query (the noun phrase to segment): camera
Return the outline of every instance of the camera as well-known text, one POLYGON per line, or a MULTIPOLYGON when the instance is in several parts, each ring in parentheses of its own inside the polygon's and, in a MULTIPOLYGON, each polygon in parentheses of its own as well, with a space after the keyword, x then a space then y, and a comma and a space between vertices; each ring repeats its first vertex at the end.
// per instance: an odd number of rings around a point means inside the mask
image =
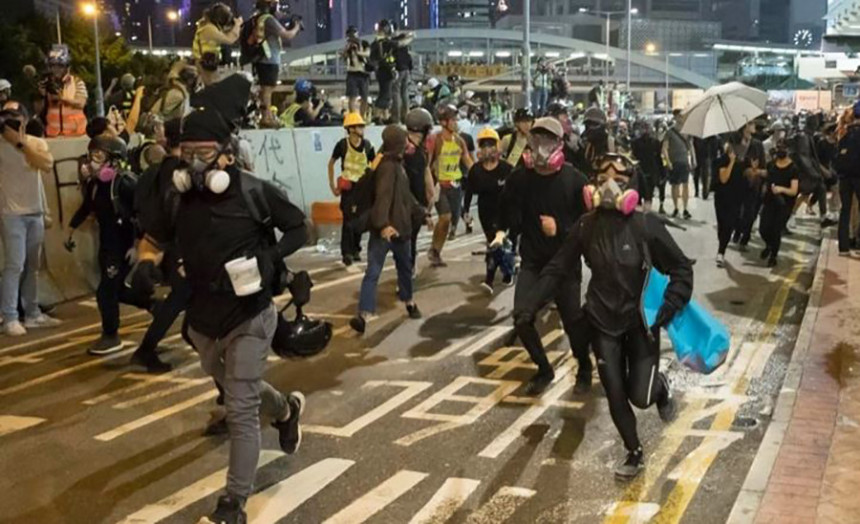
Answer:
POLYGON ((297 24, 300 31, 304 31, 303 19, 301 15, 291 15, 287 18, 285 24, 287 29, 292 30, 297 24))
POLYGON ((58 79, 52 74, 50 72, 45 74, 44 74, 40 83, 43 85, 45 90, 47 94, 55 95, 59 95, 63 88, 62 81, 58 79))

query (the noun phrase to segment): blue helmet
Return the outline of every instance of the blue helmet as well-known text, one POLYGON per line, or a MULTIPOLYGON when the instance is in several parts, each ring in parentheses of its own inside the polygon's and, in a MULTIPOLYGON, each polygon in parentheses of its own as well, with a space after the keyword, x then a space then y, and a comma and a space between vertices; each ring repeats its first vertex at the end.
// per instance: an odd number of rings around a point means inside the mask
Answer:
POLYGON ((313 88, 313 85, 311 81, 305 78, 300 78, 295 81, 294 89, 297 94, 301 93, 306 94, 310 94, 313 88))

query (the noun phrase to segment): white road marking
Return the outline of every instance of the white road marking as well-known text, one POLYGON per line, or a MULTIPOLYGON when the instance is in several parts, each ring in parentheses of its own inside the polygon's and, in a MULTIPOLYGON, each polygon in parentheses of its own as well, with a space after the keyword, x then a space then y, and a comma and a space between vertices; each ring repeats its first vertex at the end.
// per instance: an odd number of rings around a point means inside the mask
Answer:
POLYGON ((575 376, 573 371, 575 360, 571 358, 556 372, 558 378, 552 387, 542 395, 541 402, 530 406, 514 423, 510 425, 480 452, 478 456, 495 459, 512 443, 521 436, 523 431, 541 417, 546 410, 557 401, 569 389, 575 384, 575 376))
POLYGON ((639 502, 634 503, 626 502, 614 502, 605 513, 614 517, 623 518, 623 522, 630 524, 647 524, 660 511, 660 505, 655 503, 639 502))
POLYGON ((176 385, 171 387, 150 393, 146 395, 138 396, 132 399, 114 404, 111 408, 118 409, 125 409, 133 407, 189 389, 205 384, 212 385, 213 381, 210 377, 193 379, 177 379, 183 382, 178 382, 175 378, 176 385))
POLYGON ((0 415, 0 437, 35 426, 44 422, 46 419, 34 417, 7 415, 0 415))
POLYGON ((74 366, 68 367, 52 373, 35 378, 29 381, 25 382, 0 390, 0 396, 4 396, 13 393, 69 375, 83 369, 99 366, 105 362, 125 357, 132 353, 133 349, 128 349, 117 353, 103 357, 93 357, 93 359, 74 366))
POLYGON ((184 366, 175 369, 167 373, 154 375, 150 374, 126 373, 120 378, 135 380, 137 383, 111 391, 90 399, 83 401, 83 405, 95 405, 136 391, 151 386, 149 385, 165 382, 175 382, 178 380, 186 380, 180 376, 189 371, 199 368, 199 362, 192 362, 184 366))
POLYGON ((487 329, 485 335, 473 343, 459 354, 461 356, 471 356, 498 339, 503 338, 509 335, 511 328, 507 326, 494 326, 487 329))
POLYGON ((374 380, 365 383, 361 388, 376 388, 384 386, 405 388, 401 392, 375 408, 342 427, 337 427, 321 425, 303 425, 303 432, 322 434, 339 437, 349 437, 378 420, 419 394, 432 386, 432 382, 396 381, 384 381, 374 380))
POLYGON ((401 470, 378 486, 355 501, 324 522, 324 524, 361 524, 411 489, 429 475, 424 473, 405 470, 401 470))
POLYGON ((249 499, 245 508, 248 515, 248 521, 257 524, 273 524, 279 521, 320 491, 351 467, 355 461, 337 458, 328 458, 316 463, 301 471, 255 495, 249 499))
POLYGON ((536 491, 526 488, 505 486, 499 489, 487 503, 482 506, 479 510, 471 514, 465 524, 482 524, 488 522, 501 523, 509 519, 520 506, 535 495, 536 491))
MULTIPOLYGON (((224 468, 188 486, 156 503, 147 505, 116 524, 154 524, 175 514, 187 507, 223 489, 228 468, 224 468)), ((281 451, 267 450, 262 450, 259 458, 258 469, 285 455, 281 451)))
POLYGON ((448 478, 445 482, 421 510, 410 520, 409 524, 430 524, 447 522, 479 486, 480 481, 466 478, 448 478))
POLYGON ((82 306, 96 309, 98 306, 97 301, 94 299, 85 299, 87 300, 82 300, 76 303, 79 305, 82 306))
POLYGON ((182 402, 140 418, 109 431, 100 434, 94 437, 97 440, 105 442, 113 440, 126 434, 152 423, 165 418, 213 398, 218 395, 218 391, 214 388, 202 394, 182 402))

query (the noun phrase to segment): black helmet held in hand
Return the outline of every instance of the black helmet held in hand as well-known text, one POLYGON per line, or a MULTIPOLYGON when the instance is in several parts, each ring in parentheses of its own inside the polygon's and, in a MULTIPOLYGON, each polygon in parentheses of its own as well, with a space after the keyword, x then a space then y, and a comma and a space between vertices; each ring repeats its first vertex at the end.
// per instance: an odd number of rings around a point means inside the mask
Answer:
POLYGON ((289 321, 279 314, 278 319, 278 325, 272 343, 272 350, 282 358, 307 358, 318 354, 326 348, 332 337, 332 325, 328 322, 311 319, 299 312, 295 320, 289 321))

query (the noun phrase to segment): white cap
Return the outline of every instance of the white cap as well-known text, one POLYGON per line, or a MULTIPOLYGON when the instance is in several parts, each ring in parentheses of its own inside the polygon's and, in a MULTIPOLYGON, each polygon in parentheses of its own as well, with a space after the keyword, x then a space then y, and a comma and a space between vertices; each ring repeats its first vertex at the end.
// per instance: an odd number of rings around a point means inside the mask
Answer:
POLYGON ((8 80, 0 78, 0 91, 11 89, 12 85, 8 80))
POLYGON ((438 86, 439 85, 439 81, 437 78, 433 77, 434 78, 430 78, 427 82, 428 87, 432 89, 438 86))

